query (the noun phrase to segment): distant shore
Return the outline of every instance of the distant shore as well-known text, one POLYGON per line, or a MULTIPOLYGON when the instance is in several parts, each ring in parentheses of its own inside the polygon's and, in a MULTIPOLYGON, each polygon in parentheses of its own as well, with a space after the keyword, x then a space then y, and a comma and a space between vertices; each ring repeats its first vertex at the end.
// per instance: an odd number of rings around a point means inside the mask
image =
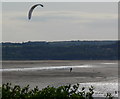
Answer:
POLYGON ((2 59, 5 60, 116 60, 119 58, 118 55, 118 47, 119 41, 99 41, 81 41, 77 40, 79 41, 67 41, 49 42, 43 41, 45 42, 37 41, 33 42, 31 41, 27 42, 17 43, 8 42, 2 43, 2 59))

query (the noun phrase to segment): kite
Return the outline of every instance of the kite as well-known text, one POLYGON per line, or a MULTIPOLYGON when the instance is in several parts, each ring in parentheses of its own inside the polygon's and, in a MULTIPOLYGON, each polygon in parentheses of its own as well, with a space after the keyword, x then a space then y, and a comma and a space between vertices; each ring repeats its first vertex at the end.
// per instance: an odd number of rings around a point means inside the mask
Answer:
POLYGON ((37 5, 33 5, 30 9, 28 14, 28 18, 30 21, 32 14, 32 13, 35 7, 39 6, 43 7, 43 5, 41 4, 35 4, 37 5))

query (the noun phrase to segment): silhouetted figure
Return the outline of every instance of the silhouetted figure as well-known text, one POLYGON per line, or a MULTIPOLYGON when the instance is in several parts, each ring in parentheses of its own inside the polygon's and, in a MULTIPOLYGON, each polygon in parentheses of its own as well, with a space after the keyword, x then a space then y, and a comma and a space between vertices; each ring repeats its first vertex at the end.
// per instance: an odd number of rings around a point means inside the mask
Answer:
POLYGON ((115 91, 115 94, 117 94, 117 91, 115 91))
POLYGON ((72 68, 70 68, 70 72, 72 72, 72 68))

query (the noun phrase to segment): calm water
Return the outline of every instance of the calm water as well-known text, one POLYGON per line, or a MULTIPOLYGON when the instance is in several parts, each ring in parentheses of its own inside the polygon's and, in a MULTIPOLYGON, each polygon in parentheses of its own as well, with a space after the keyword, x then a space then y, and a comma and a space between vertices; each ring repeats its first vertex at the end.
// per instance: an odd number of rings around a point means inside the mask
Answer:
POLYGON ((110 92, 114 94, 114 96, 115 96, 119 95, 114 93, 116 91, 118 91, 118 68, 118 61, 104 61, 106 60, 98 61, 82 61, 76 60, 72 61, 70 60, 66 61, 60 60, 56 61, 52 60, 53 61, 49 60, 47 61, 3 61, 2 64, 2 69, 0 69, 0 72, 2 72, 2 77, 3 83, 5 83, 10 82, 14 84, 18 84, 22 86, 24 86, 28 84, 30 84, 31 87, 35 87, 37 85, 41 88, 42 88, 49 85, 56 86, 58 86, 68 84, 74 84, 79 83, 83 86, 85 86, 87 87, 92 85, 95 86, 95 93, 100 96, 105 94, 105 92, 110 92), (72 68, 73 68, 72 72, 70 74, 69 69, 72 68))
POLYGON ((61 69, 76 68, 103 68, 107 67, 105 68, 110 67, 117 68, 118 66, 118 62, 116 61, 70 61, 72 60, 68 61, 64 61, 60 60, 62 61, 4 61, 2 62, 3 66, 2 64, 2 69, 0 69, 0 71, 29 71, 42 70, 57 69, 61 69))

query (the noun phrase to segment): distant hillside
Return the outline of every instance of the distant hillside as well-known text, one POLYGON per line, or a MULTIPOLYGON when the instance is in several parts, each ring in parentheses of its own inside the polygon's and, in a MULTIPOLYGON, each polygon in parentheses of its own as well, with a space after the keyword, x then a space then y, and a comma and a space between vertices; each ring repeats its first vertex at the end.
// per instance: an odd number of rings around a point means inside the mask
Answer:
POLYGON ((2 59, 5 60, 117 60, 118 58, 118 41, 68 41, 50 42, 32 42, 28 41, 30 42, 18 43, 2 43, 2 59))

